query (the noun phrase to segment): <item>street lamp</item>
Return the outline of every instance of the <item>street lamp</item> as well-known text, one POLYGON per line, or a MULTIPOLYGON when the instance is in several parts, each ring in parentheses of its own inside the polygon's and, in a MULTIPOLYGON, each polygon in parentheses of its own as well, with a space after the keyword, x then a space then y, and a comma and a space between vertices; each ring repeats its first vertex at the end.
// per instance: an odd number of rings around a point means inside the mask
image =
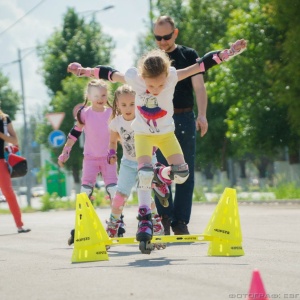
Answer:
POLYGON ((108 10, 114 8, 114 5, 109 5, 107 6, 106 6, 103 8, 99 10, 91 10, 80 12, 78 13, 85 16, 83 17, 86 17, 90 15, 93 15, 99 12, 108 10))

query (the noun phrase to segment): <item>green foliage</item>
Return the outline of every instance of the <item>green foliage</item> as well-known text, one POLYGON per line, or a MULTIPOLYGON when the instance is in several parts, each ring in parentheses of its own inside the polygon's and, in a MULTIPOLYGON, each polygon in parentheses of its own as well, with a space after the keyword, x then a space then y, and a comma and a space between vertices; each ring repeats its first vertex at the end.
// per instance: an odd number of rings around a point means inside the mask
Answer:
POLYGON ((64 18, 62 29, 56 29, 52 36, 47 40, 45 44, 38 47, 38 52, 43 62, 43 71, 45 82, 51 93, 54 94, 62 88, 62 80, 68 76, 67 71, 67 67, 70 62, 79 62, 84 66, 88 66, 92 67, 98 64, 110 64, 111 54, 114 44, 111 38, 103 33, 100 24, 93 20, 87 24, 84 19, 79 17, 73 9, 69 8, 64 18))
POLYGON ((59 197, 57 193, 53 193, 51 196, 49 193, 45 193, 41 198, 41 204, 42 202, 41 211, 57 210, 62 209, 75 209, 75 201, 73 201, 67 198, 63 198, 59 197))
POLYGON ((93 203, 94 207, 109 207, 110 205, 110 201, 106 192, 101 190, 102 189, 94 189, 93 194, 93 199, 94 197, 93 203))
POLYGON ((206 196, 202 187, 195 187, 193 197, 193 201, 196 202, 207 202, 207 200, 206 196))
POLYGON ((276 199, 282 199, 280 200, 287 199, 300 199, 300 187, 294 182, 291 182, 287 183, 282 183, 280 184, 276 187, 272 188, 272 190, 276 197, 276 199))
POLYGON ((300 46, 299 36, 300 28, 299 18, 300 10, 300 1, 295 1, 269 0, 270 8, 268 12, 272 17, 273 22, 280 32, 277 38, 277 43, 274 42, 275 46, 280 50, 280 59, 274 62, 273 75, 276 79, 276 83, 273 87, 276 98, 280 102, 288 105, 288 111, 289 121, 292 125, 292 129, 300 136, 300 108, 299 99, 300 89, 298 79, 300 76, 300 54, 298 50, 300 46))
POLYGON ((20 95, 15 91, 14 91, 9 82, 9 80, 0 70, 0 109, 5 113, 10 116, 10 117, 13 121, 15 119, 15 115, 18 109, 18 107, 21 101, 20 95))
MULTIPOLYGON (((227 30, 224 37, 228 42, 244 37, 248 42, 247 52, 220 66, 209 71, 209 81, 207 85, 208 94, 213 107, 217 102, 224 106, 226 112, 223 116, 226 129, 226 139, 228 139, 226 154, 238 158, 246 158, 249 153, 256 156, 267 155, 271 158, 277 157, 278 149, 288 144, 291 140, 290 129, 287 120, 286 106, 276 104, 272 87, 274 83, 274 79, 270 71, 272 67, 272 61, 279 59, 279 53, 273 44, 279 32, 271 23, 265 7, 258 1, 248 1, 248 8, 239 7, 231 11, 227 23, 227 30)), ((210 131, 218 128, 210 126, 210 131)))

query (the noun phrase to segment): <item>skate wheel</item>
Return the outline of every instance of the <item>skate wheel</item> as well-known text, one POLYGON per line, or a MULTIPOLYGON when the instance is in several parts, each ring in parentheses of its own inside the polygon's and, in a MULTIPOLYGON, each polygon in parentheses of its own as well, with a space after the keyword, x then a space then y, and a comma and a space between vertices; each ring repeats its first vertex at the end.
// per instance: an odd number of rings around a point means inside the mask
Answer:
POLYGON ((158 249, 156 250, 161 250, 166 249, 166 244, 154 244, 154 248, 158 249))
POLYGON ((139 250, 140 250, 142 254, 150 254, 153 249, 153 245, 148 241, 141 241, 139 245, 139 250))

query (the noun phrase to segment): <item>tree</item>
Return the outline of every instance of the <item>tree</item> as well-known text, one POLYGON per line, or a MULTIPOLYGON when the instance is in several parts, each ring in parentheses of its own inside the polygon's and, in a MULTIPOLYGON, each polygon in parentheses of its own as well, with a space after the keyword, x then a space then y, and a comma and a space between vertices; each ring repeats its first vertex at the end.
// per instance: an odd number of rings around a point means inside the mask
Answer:
POLYGON ((66 71, 67 67, 70 62, 78 61, 84 66, 93 66, 99 64, 109 64, 111 59, 111 55, 114 44, 112 38, 103 33, 100 24, 93 19, 90 23, 87 24, 84 19, 79 17, 74 10, 75 9, 69 8, 64 18, 62 30, 56 29, 50 38, 46 41, 44 45, 39 45, 38 51, 43 63, 42 69, 46 86, 49 88, 50 93, 54 94, 62 88, 62 80, 68 76, 69 76, 66 71))
POLYGON ((9 82, 9 80, 0 70, 0 109, 2 109, 5 113, 9 115, 11 119, 15 119, 15 115, 18 110, 21 100, 20 96, 17 92, 13 90, 9 82))
POLYGON ((280 53, 280 57, 272 62, 272 75, 275 80, 273 87, 274 97, 278 102, 287 107, 288 122, 291 126, 286 133, 291 137, 288 142, 290 161, 292 163, 299 163, 299 152, 300 144, 299 140, 300 132, 300 107, 299 100, 300 90, 298 82, 298 79, 300 75, 300 55, 298 50, 300 46, 299 36, 300 28, 299 20, 300 6, 300 1, 290 1, 270 0, 267 1, 272 22, 279 32, 277 40, 276 47, 280 53))

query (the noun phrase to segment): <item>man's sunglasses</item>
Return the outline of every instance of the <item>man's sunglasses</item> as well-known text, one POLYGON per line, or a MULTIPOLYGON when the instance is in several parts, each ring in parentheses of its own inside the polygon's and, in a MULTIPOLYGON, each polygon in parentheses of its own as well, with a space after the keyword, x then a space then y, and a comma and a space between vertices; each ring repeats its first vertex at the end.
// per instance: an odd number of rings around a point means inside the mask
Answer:
POLYGON ((163 39, 166 41, 171 39, 174 32, 173 30, 173 32, 167 35, 162 36, 154 35, 156 40, 159 41, 161 41, 163 39))

